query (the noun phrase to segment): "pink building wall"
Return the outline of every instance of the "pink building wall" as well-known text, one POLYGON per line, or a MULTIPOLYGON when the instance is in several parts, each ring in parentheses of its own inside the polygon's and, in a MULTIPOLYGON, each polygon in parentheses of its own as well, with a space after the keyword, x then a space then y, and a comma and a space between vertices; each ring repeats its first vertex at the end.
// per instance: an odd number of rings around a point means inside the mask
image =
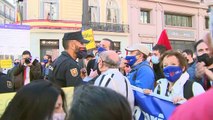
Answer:
POLYGON ((205 17, 208 16, 207 10, 208 6, 204 3, 200 3, 199 0, 128 0, 129 18, 130 31, 129 42, 130 44, 137 43, 149 43, 155 45, 163 29, 167 29, 167 33, 169 37, 170 40, 187 41, 193 41, 201 39, 208 31, 205 27, 205 17), (169 13, 167 12, 172 13, 179 14, 188 15, 192 16, 192 27, 187 27, 171 26, 165 25, 164 18, 164 13, 169 13), (140 9, 145 9, 150 11, 150 22, 151 23, 147 24, 140 23, 140 9))

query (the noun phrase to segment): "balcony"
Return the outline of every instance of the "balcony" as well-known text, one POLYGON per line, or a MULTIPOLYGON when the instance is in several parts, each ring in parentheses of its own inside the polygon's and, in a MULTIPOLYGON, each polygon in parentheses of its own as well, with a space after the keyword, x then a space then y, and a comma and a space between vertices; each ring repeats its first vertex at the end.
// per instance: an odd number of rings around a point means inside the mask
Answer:
POLYGON ((0 15, 1 15, 6 18, 14 22, 15 21, 15 17, 14 19, 13 17, 8 15, 4 12, 1 10, 0 11, 0 15))
POLYGON ((108 23, 94 22, 90 22, 89 24, 89 28, 90 27, 95 31, 99 31, 110 32, 125 33, 129 33, 129 25, 125 24, 116 24, 108 23))

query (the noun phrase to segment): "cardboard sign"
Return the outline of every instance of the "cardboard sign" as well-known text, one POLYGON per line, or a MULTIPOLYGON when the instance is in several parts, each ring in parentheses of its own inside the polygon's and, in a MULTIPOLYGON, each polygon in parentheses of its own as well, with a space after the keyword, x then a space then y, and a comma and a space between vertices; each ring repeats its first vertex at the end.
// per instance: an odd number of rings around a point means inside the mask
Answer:
MULTIPOLYGON (((0 94, 0 117, 1 117, 9 103, 13 98, 14 97, 16 93, 2 93, 4 94, 0 94)), ((62 88, 65 93, 66 97, 67 107, 68 111, 70 109, 73 95, 74 87, 65 87, 67 88, 62 88)))
POLYGON ((96 44, 94 38, 93 30, 91 29, 89 29, 84 31, 83 30, 82 34, 84 38, 85 39, 89 41, 90 41, 87 45, 86 43, 86 48, 87 50, 91 49, 96 48, 96 44))
POLYGON ((12 60, 10 59, 6 60, 0 60, 0 68, 12 68, 12 60))

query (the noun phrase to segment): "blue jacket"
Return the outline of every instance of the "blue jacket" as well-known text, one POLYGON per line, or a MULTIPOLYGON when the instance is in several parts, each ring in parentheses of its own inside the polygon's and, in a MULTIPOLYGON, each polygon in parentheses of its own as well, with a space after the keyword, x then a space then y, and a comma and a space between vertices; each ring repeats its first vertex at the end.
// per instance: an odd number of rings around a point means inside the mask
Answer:
POLYGON ((147 61, 144 61, 140 63, 135 66, 133 66, 131 71, 130 72, 127 76, 127 77, 130 81, 131 85, 139 87, 143 89, 149 89, 154 90, 154 85, 155 79, 153 70, 149 65, 147 61))
POLYGON ((199 83, 204 87, 204 77, 200 78, 196 78, 196 77, 195 73, 196 75, 195 71, 197 62, 196 60, 192 65, 188 66, 187 72, 189 75, 189 80, 195 81, 199 83))
POLYGON ((189 80, 195 80, 195 73, 196 63, 195 61, 192 65, 188 66, 187 72, 189 75, 189 80))

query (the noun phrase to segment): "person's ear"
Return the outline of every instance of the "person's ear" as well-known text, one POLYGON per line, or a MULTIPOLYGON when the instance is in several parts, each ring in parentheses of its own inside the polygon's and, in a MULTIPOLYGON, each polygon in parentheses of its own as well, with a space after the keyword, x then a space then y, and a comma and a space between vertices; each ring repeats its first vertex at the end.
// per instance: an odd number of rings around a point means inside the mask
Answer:
POLYGON ((140 54, 135 57, 138 59, 143 59, 143 54, 140 54))
POLYGON ((68 44, 68 48, 73 49, 71 50, 75 50, 76 45, 74 41, 69 41, 68 44))

